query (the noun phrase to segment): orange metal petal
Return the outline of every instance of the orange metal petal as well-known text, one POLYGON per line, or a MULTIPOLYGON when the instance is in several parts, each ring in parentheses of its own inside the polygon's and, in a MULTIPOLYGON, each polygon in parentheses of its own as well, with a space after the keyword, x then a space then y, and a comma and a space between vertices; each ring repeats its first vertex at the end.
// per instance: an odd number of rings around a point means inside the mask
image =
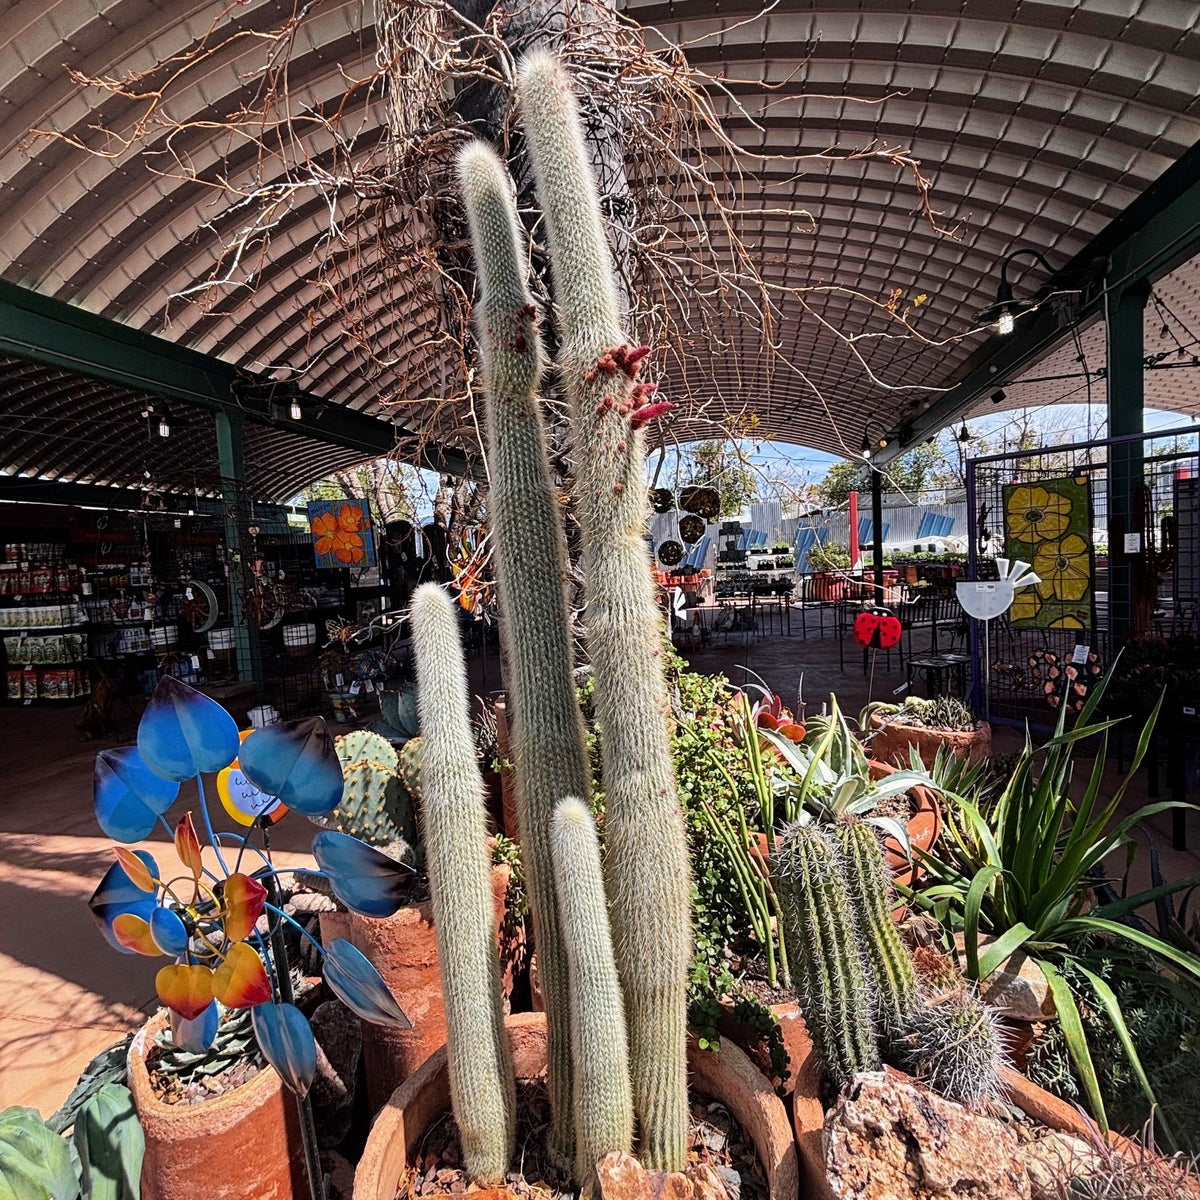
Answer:
POLYGON ((194 880, 199 881, 203 871, 203 864, 200 844, 189 811, 180 820, 175 831, 175 848, 180 859, 189 870, 194 880))
POLYGON ((163 1004, 187 1020, 193 1020, 207 1008, 214 998, 213 983, 213 972, 206 966, 177 964, 163 968, 156 974, 156 990, 163 1004))
POLYGON ((270 981, 259 954, 245 942, 238 942, 230 947, 223 961, 212 974, 212 991, 216 999, 229 1008, 248 1008, 269 1001, 272 997, 270 981))
POLYGON ((225 918, 223 923, 226 935, 232 942, 241 942, 251 933, 263 908, 267 893, 261 883, 244 873, 236 873, 229 876, 224 885, 225 918))
POLYGON ((121 866, 135 887, 142 891, 151 892, 156 890, 157 884, 144 862, 131 850, 125 847, 114 847, 114 852, 121 866))
POLYGON ((132 913, 120 913, 112 922, 112 934, 122 946, 143 955, 155 957, 161 956, 163 952, 154 941, 147 921, 132 913))

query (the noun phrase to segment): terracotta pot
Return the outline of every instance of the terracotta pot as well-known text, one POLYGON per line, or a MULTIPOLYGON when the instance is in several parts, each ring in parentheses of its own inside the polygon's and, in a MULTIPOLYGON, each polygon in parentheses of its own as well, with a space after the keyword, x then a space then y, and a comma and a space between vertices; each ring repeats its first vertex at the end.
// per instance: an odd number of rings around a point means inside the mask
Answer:
POLYGON ((513 841, 520 841, 512 767, 505 765, 512 761, 506 699, 498 698, 494 704, 497 726, 497 743, 501 765, 500 777, 501 793, 502 828, 504 835, 513 841))
MULTIPOLYGON (((768 1005, 769 1010, 779 1023, 783 1046, 789 1058, 789 1074, 780 1089, 786 1099, 795 1090, 796 1074, 796 1062, 804 1057, 811 1045, 797 1001, 768 1005)), ((759 1032, 736 1018, 732 1004, 722 1001, 716 1027, 723 1038, 727 1038, 748 1055, 759 1071, 766 1076, 770 1066, 767 1048, 759 1032)))
MULTIPOLYGON (((826 1176, 824 1133, 825 1110, 820 1098, 826 1069, 801 1022, 798 1033, 793 1035, 797 1046, 802 1039, 808 1046, 798 1050, 799 1064, 792 1063, 796 1081, 793 1097, 793 1124, 799 1155, 799 1169, 802 1194, 809 1200, 836 1200, 826 1176)), ((1092 1144, 1100 1137, 1098 1127, 1079 1110, 1040 1088, 1012 1067, 1002 1067, 1001 1080, 1008 1099, 1030 1117, 1051 1129, 1074 1135, 1092 1144)), ((1140 1153, 1128 1139, 1117 1133, 1109 1133, 1110 1142, 1115 1148, 1135 1154, 1140 1153)))
POLYGON ((838 574, 831 572, 822 572, 812 575, 811 580, 812 594, 814 599, 825 601, 835 601, 841 598, 845 591, 845 582, 838 574))
MULTIPOLYGON (((432 903, 426 902, 401 909, 391 917, 378 919, 345 912, 321 913, 322 940, 344 936, 372 962, 412 1023, 412 1028, 405 1031, 362 1021, 364 1070, 366 1074, 367 1098, 371 1113, 377 1113, 395 1090, 445 1042, 446 1030, 432 903)), ((511 871, 506 864, 492 868, 492 880, 497 916, 497 935, 499 939, 504 918, 505 894, 511 871)), ((508 970, 504 980, 506 997, 512 992, 512 970, 508 970)))
POLYGON ((910 758, 909 747, 916 746, 926 768, 932 766, 939 747, 945 744, 956 757, 966 756, 974 763, 991 756, 992 733, 990 724, 981 721, 974 731, 955 731, 930 728, 893 721, 886 721, 879 713, 872 713, 868 721, 871 731, 870 750, 876 759, 882 762, 908 767, 910 758))
MULTIPOLYGON (((689 1064, 692 1087, 701 1094, 721 1100, 753 1142, 767 1178, 771 1200, 797 1200, 796 1148, 782 1103, 750 1061, 732 1044, 718 1053, 702 1051, 689 1040, 689 1064)), ((444 1046, 396 1091, 374 1122, 355 1175, 353 1200, 394 1200, 399 1180, 431 1122, 449 1109, 450 1102, 446 1052, 444 1046)), ((545 1018, 542 1014, 528 1013, 509 1017, 505 1022, 517 1078, 534 1079, 546 1070, 545 1018)))
POLYGON ((141 1177, 141 1200, 194 1200, 201 1193, 206 1200, 298 1200, 309 1196, 295 1096, 284 1087, 276 1071, 268 1065, 243 1086, 196 1105, 163 1103, 153 1092, 144 1057, 168 1019, 161 1011, 140 1029, 129 1049, 128 1083, 145 1136, 145 1152, 141 1177))
MULTIPOLYGON (((907 822, 908 837, 913 848, 929 852, 938 840, 942 827, 942 819, 936 797, 929 789, 917 786, 908 793, 915 799, 916 809, 907 822)), ((922 872, 914 860, 910 861, 899 844, 891 837, 885 840, 885 851, 889 865, 898 884, 909 886, 920 879, 922 872)), ((878 781, 899 769, 887 763, 873 760, 868 764, 871 778, 878 781)))

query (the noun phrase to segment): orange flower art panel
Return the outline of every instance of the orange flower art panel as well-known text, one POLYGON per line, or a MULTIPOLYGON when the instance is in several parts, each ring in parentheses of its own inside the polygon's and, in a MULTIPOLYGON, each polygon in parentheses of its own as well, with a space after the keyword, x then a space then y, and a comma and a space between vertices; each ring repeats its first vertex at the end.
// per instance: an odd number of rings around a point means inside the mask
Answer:
POLYGON ((368 507, 365 502, 348 500, 321 500, 308 502, 308 513, 316 567, 328 569, 346 567, 372 567, 375 563, 374 536, 368 507))

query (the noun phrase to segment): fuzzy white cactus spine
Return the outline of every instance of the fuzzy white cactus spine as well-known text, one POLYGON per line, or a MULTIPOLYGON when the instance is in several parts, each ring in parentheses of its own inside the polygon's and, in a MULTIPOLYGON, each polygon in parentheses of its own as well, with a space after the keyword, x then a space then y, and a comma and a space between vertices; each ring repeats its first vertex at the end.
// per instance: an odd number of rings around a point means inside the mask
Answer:
POLYGON ((565 539, 547 450, 539 388, 543 366, 536 309, 526 283, 526 257, 506 169, 491 149, 476 142, 463 148, 457 168, 469 220, 480 289, 476 313, 486 395, 490 483, 489 506, 506 654, 517 810, 548 1029, 549 1148, 562 1166, 572 1162, 572 1062, 567 985, 568 969, 559 923, 551 849, 551 824, 555 804, 565 795, 588 796, 591 784, 584 729, 573 680, 565 539))
POLYGON ((478 769, 470 722, 467 677, 454 602, 440 586, 428 583, 415 591, 411 610, 424 742, 422 825, 432 899, 447 1029, 447 1046, 452 1107, 460 1133, 466 1170, 473 1180, 487 1184, 500 1183, 506 1174, 515 1139, 515 1082, 504 1028, 490 857, 487 842, 484 785, 478 769))
POLYGON ((645 403, 650 389, 636 379, 646 347, 631 347, 622 331, 613 270, 570 77, 551 56, 534 55, 520 69, 519 94, 527 145, 546 222, 561 335, 558 363, 572 412, 575 486, 584 543, 587 636, 594 677, 607 808, 605 865, 616 959, 626 1005, 635 1112, 640 1123, 642 1157, 651 1168, 681 1170, 685 1162, 688 1125, 686 1078, 686 987, 691 948, 689 920, 689 860, 671 760, 660 618, 645 535, 647 514, 642 424, 654 409, 645 403))
POLYGON ((556 809, 552 830, 556 887, 569 966, 569 990, 574 1077, 575 1179, 587 1182, 596 1163, 611 1150, 631 1151, 633 1128, 633 1110, 623 998, 615 966, 598 843, 593 818, 588 806, 576 797, 565 798, 556 809))

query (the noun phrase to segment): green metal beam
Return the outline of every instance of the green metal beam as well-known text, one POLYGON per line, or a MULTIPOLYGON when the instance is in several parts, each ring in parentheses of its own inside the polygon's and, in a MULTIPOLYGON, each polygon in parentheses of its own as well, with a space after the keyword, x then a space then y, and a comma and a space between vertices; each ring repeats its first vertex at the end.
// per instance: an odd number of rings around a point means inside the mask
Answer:
POLYGON ((229 612, 236 651, 239 679, 256 683, 259 703, 264 701, 265 687, 261 645, 256 622, 246 617, 243 593, 250 578, 250 572, 244 558, 240 517, 244 508, 245 490, 244 422, 241 414, 223 409, 216 413, 216 430, 222 493, 226 558, 229 574, 229 612))
MULTIPOLYGON (((84 483, 55 481, 23 476, 0 475, 0 501, 55 505, 63 505, 121 511, 141 511, 145 494, 143 490, 84 483)), ((194 513, 206 516, 218 515, 222 510, 222 504, 216 500, 200 497, 178 497, 169 495, 161 496, 166 506, 166 514, 185 515, 189 507, 194 513)))
POLYGON ((1152 283, 1200 253, 1200 142, 1177 161, 1044 285, 1044 292, 1076 290, 1098 264, 1104 265, 1103 282, 1084 290, 1076 315, 1069 315, 1049 305, 1018 321, 1016 331, 1006 337, 994 336, 975 355, 964 377, 923 411, 906 419, 892 444, 872 458, 881 467, 954 422, 984 396, 1008 382, 1066 341, 1075 327, 1082 329, 1104 315, 1105 301, 1135 285, 1152 283))
MULTIPOLYGON (((215 411, 233 413, 252 422, 307 436, 317 441, 363 452, 364 457, 385 455, 395 449, 399 439, 416 438, 412 431, 236 367, 211 355, 201 353, 11 283, 0 281, 0 353, 215 411), (301 404, 302 418, 293 421, 287 413, 293 397, 301 404)), ((466 472, 466 458, 458 452, 428 447, 422 454, 422 465, 436 471, 462 475, 466 472)))

